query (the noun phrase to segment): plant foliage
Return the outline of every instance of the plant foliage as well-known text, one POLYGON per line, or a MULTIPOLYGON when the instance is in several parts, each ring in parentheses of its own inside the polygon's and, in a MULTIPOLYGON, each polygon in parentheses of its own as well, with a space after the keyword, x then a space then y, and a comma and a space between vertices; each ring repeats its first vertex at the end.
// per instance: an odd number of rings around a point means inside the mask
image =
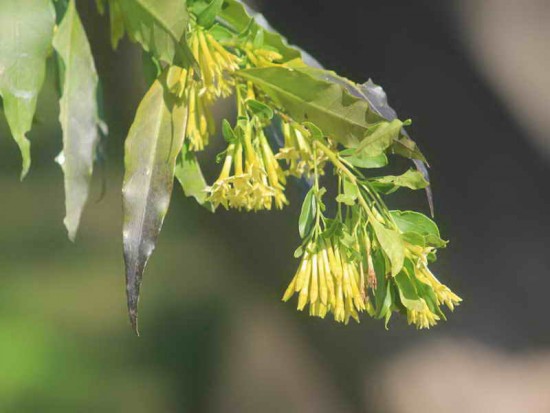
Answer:
MULTIPOLYGON (((153 80, 137 110, 125 144, 125 173, 122 191, 124 211, 123 237, 129 316, 136 333, 139 292, 145 266, 153 251, 169 206, 175 178, 185 193, 213 212, 218 207, 248 211, 280 209, 289 203, 284 191, 291 177, 307 180, 310 188, 304 198, 298 222, 301 244, 294 255, 301 262, 282 299, 286 302, 296 295, 298 310, 308 309, 310 315, 324 318, 329 314, 338 322, 359 321, 361 313, 388 322, 394 312, 404 313, 417 328, 428 328, 444 317, 442 305, 452 309, 462 300, 436 278, 427 266, 436 259, 436 250, 446 246, 433 219, 414 211, 390 211, 382 197, 403 188, 414 190, 425 189, 433 212, 429 179, 424 156, 405 130, 411 121, 401 120, 389 105, 383 89, 370 81, 359 85, 323 68, 303 51, 289 45, 262 17, 237 0, 96 0, 99 12, 109 14, 113 48, 125 34, 144 50, 144 70, 153 80), (210 185, 206 182, 196 156, 216 135, 216 128, 227 144, 220 155, 221 169, 218 178, 210 185), (216 121, 210 112, 214 101, 233 95, 237 109, 237 119, 216 121), (400 175, 379 174, 395 155, 411 159, 417 169, 406 170, 400 175), (322 182, 336 180, 337 194, 329 194, 322 182), (324 202, 332 197, 336 206, 330 213, 324 202)), ((44 80, 47 57, 53 56, 60 73, 60 121, 63 134, 63 149, 58 159, 65 175, 66 209, 65 225, 70 239, 74 240, 88 193, 101 132, 107 133, 98 113, 98 77, 85 31, 73 0, 1 0, 0 9, 0 88, 6 118, 23 158, 22 177, 30 170, 30 144, 25 135, 31 128, 38 95, 44 80)))

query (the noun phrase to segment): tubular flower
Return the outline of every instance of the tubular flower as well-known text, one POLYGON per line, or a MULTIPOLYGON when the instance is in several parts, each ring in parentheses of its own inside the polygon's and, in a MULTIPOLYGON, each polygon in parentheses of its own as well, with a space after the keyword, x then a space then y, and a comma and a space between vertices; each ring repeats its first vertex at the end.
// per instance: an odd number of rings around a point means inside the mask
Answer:
POLYGON ((226 151, 223 168, 216 182, 208 189, 210 202, 216 206, 221 205, 227 208, 244 209, 249 211, 270 210, 273 204, 280 210, 288 202, 284 193, 286 179, 282 170, 271 149, 262 128, 252 122, 246 122, 243 128, 240 127, 234 142, 230 143, 226 151))
POLYGON ((277 159, 286 161, 287 167, 286 174, 292 176, 309 178, 313 176, 317 165, 319 174, 323 174, 325 164, 328 159, 324 153, 320 151, 313 151, 311 145, 311 133, 304 127, 298 124, 283 122, 282 126, 282 130, 284 138, 284 145, 279 151, 276 156, 277 159))
POLYGON ((452 312, 456 306, 463 300, 454 293, 446 286, 439 282, 439 281, 428 268, 427 266, 423 265, 417 272, 417 276, 419 280, 431 286, 435 294, 437 300, 437 304, 441 305, 445 304, 452 312))
POLYGON ((309 303, 309 315, 324 318, 328 312, 333 313, 334 321, 348 323, 351 317, 359 323, 359 313, 366 310, 370 312, 371 305, 366 293, 365 276, 362 265, 358 264, 335 236, 332 240, 319 238, 308 243, 297 271, 283 297, 283 301, 288 301, 296 292, 298 296, 298 308, 301 312, 309 303))
POLYGON ((200 67, 200 77, 191 69, 183 71, 181 81, 188 105, 188 121, 186 134, 190 142, 190 148, 194 151, 202 150, 209 142, 209 137, 215 133, 214 122, 210 108, 216 99, 229 96, 232 92, 234 82, 229 75, 239 68, 238 57, 228 51, 206 30, 197 27, 191 31, 189 42, 193 54, 200 67))
POLYGON ((416 308, 413 309, 407 308, 407 320, 409 325, 413 324, 419 329, 429 328, 437 324, 440 319, 438 315, 433 313, 429 308, 425 300, 421 299, 416 302, 416 308))

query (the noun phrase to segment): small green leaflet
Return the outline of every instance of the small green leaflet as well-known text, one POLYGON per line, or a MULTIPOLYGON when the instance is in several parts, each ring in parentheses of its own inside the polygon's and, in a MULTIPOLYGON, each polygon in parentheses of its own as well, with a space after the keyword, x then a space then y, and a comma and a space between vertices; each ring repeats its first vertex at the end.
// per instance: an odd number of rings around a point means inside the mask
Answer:
POLYGON ((415 190, 426 188, 429 184, 425 179, 421 172, 417 170, 410 169, 401 175, 389 175, 378 178, 368 179, 372 186, 380 192, 387 194, 393 193, 400 188, 407 188, 415 190))
MULTIPOLYGON (((413 211, 391 211, 392 218, 402 233, 407 235, 409 242, 419 238, 418 236, 422 237, 424 245, 422 246, 431 246, 439 248, 446 246, 447 242, 441 239, 439 230, 435 222, 423 214, 413 211), (411 234, 416 234, 419 236, 411 235, 411 234)), ((418 239, 417 241, 413 244, 419 245, 418 239)))
POLYGON ((403 126, 403 122, 397 119, 396 119, 388 123, 385 121, 380 123, 380 125, 375 128, 373 132, 364 138, 356 149, 355 154, 357 156, 376 157, 384 154, 387 148, 391 146, 394 140, 398 137, 403 126))
POLYGON ((184 38, 189 21, 189 15, 184 1, 180 0, 111 0, 119 5, 124 21, 125 29, 132 40, 140 43, 145 50, 152 53, 155 57, 168 63, 187 64, 195 61, 184 38))
POLYGON ((373 125, 380 122, 386 122, 377 114, 370 110, 368 103, 351 95, 340 85, 332 83, 316 78, 298 68, 270 67, 249 69, 238 71, 237 75, 249 80, 269 95, 278 104, 282 106, 295 121, 300 122, 310 121, 316 125, 328 136, 336 140, 347 147, 358 147, 361 141, 368 138, 373 125))
POLYGON ((160 79, 154 82, 138 107, 135 118, 125 143, 125 172, 123 186, 123 208, 124 214, 123 237, 127 289, 128 309, 131 323, 137 334, 137 309, 142 275, 147 262, 154 249, 165 216, 168 210, 174 179, 176 159, 182 148, 187 121, 187 107, 180 101, 176 101, 169 93, 172 84, 179 79, 181 71, 175 67, 164 72, 160 79))
POLYGON ((221 10, 224 0, 212 0, 201 12, 197 17, 197 20, 200 25, 206 28, 210 28, 214 23, 217 17, 221 10))
POLYGON ((394 278, 399 290, 399 296, 400 300, 404 307, 411 311, 415 311, 422 312, 426 308, 426 304, 424 300, 418 296, 418 294, 414 285, 405 271, 403 271, 394 278))
POLYGON ((71 0, 67 10, 54 36, 53 45, 63 64, 62 77, 62 96, 60 100, 60 121, 63 132, 63 150, 58 159, 64 173, 66 201, 66 216, 64 222, 71 240, 75 238, 83 209, 89 194, 94 160, 99 139, 98 127, 100 122, 98 114, 97 99, 98 78, 89 44, 83 27, 75 6, 75 1, 71 0))
POLYGON ((356 155, 356 150, 352 148, 343 150, 339 154, 350 164, 356 167, 369 169, 370 168, 380 168, 386 166, 388 163, 388 159, 386 155, 382 153, 377 156, 366 156, 361 153, 356 155))
POLYGON ((308 192, 303 202, 299 219, 299 231, 301 238, 305 238, 311 229, 315 216, 316 205, 316 201, 314 193, 314 188, 311 188, 308 192))
POLYGON ((203 206, 211 212, 214 212, 214 206, 209 202, 207 202, 207 184, 203 175, 195 153, 189 150, 188 143, 185 143, 182 148, 181 152, 176 165, 175 174, 186 196, 195 198, 198 203, 203 206))
POLYGON ((55 12, 53 6, 49 0, 0 0, 0 95, 3 100, 4 112, 12 134, 21 151, 22 157, 22 169, 21 178, 25 177, 30 167, 31 160, 30 151, 30 143, 26 137, 31 128, 36 108, 38 94, 42 87, 45 78, 46 60, 51 48, 55 19, 55 12))
POLYGON ((369 222, 373 228, 377 239, 384 253, 388 258, 391 264, 391 275, 396 276, 401 270, 403 266, 405 255, 405 251, 401 235, 396 231, 385 227, 375 219, 369 219, 369 222))

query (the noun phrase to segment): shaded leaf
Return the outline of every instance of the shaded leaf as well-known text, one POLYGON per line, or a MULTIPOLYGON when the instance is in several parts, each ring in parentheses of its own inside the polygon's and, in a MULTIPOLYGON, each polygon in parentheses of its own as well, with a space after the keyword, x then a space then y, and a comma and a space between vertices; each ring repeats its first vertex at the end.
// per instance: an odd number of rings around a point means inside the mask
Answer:
POLYGON ((64 174, 66 216, 64 221, 70 239, 74 240, 79 224, 82 212, 89 195, 94 160, 99 139, 99 119, 97 102, 98 78, 91 51, 90 46, 73 0, 72 0, 53 39, 53 45, 62 62, 63 66, 61 82, 62 94, 60 101, 60 121, 63 132, 63 152, 58 158, 64 174))
POLYGON ((140 43, 145 50, 152 53, 155 57, 168 63, 187 64, 195 61, 184 38, 189 21, 189 17, 185 1, 181 0, 111 0, 119 5, 124 21, 125 29, 132 40, 140 43))
POLYGON ((188 143, 185 143, 182 148, 181 152, 176 165, 175 174, 186 196, 195 198, 198 203, 210 211, 214 213, 214 206, 209 202, 207 202, 207 184, 203 175, 195 153, 189 150, 188 143))
POLYGON ((125 33, 124 18, 122 10, 118 0, 110 0, 109 5, 110 32, 111 34, 111 44, 113 49, 117 49, 119 42, 123 38, 125 33))
POLYGON ((385 227, 375 219, 368 219, 373 228, 377 239, 384 253, 388 258, 391 264, 391 272, 392 276, 396 276, 401 270, 403 266, 405 255, 405 251, 401 235, 396 231, 385 227))
POLYGON ((35 113, 38 94, 44 82, 47 56, 51 49, 55 19, 55 12, 50 0, 0 0, 0 95, 3 100, 4 112, 12 134, 21 151, 22 157, 22 168, 21 179, 27 174, 31 163, 30 152, 30 143, 26 137, 32 126, 33 118, 35 113))
POLYGON ((278 104, 297 122, 310 121, 319 127, 324 133, 347 147, 357 147, 362 140, 369 134, 369 128, 380 122, 385 122, 379 115, 370 110, 369 105, 364 101, 350 95, 342 86, 316 78, 300 69, 292 69, 281 67, 265 67, 242 70, 236 73, 240 76, 252 82, 266 93, 278 104))
POLYGON ((123 208, 124 214, 123 239, 129 316, 133 327, 137 333, 137 308, 141 281, 145 266, 155 247, 156 241, 169 205, 174 179, 176 159, 182 147, 187 121, 187 109, 183 103, 175 100, 169 93, 172 83, 178 81, 181 71, 175 67, 166 71, 151 87, 140 104, 125 143, 125 172, 123 186, 123 208))

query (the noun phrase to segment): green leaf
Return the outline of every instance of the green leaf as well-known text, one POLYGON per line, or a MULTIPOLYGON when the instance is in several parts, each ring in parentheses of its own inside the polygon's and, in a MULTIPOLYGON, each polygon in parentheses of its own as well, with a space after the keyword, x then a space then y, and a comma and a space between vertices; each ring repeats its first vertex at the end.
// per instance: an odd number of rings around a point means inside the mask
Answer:
POLYGON ((349 163, 354 166, 361 168, 380 168, 385 166, 388 164, 388 160, 387 156, 383 153, 376 156, 366 156, 362 153, 358 154, 355 153, 356 150, 352 148, 346 149, 340 152, 340 155, 349 163))
POLYGON ((176 165, 175 175, 181 185, 186 196, 195 198, 198 203, 210 211, 214 213, 214 206, 209 202, 207 202, 207 184, 204 177, 199 163, 194 152, 190 151, 187 143, 184 144, 176 165))
POLYGON ((224 0, 212 0, 204 10, 197 16, 197 20, 200 25, 206 28, 211 27, 214 23, 218 14, 220 13, 224 0))
POLYGON ((384 253, 388 258, 391 264, 391 272, 392 276, 396 276, 401 270, 403 266, 405 255, 405 251, 403 241, 399 232, 385 227, 375 219, 369 219, 369 223, 372 225, 377 239, 384 253))
POLYGON ((89 195, 94 160, 99 139, 99 119, 97 102, 98 78, 90 46, 73 0, 71 0, 67 10, 54 36, 53 45, 60 58, 63 65, 61 84, 63 93, 60 102, 60 121, 63 132, 63 152, 58 158, 64 173, 66 216, 64 221, 70 239, 74 241, 83 209, 89 195))
POLYGON ((182 148, 187 121, 187 108, 183 102, 175 100, 169 91, 179 78, 181 70, 172 66, 151 87, 140 104, 125 143, 125 172, 123 186, 123 208, 124 214, 123 239, 129 316, 133 327, 137 331, 137 308, 141 281, 145 266, 155 247, 156 241, 170 202, 174 179, 176 159, 182 148))
POLYGON ((305 197, 302 205, 301 212, 299 219, 299 233, 302 239, 308 234, 311 229, 315 216, 315 203, 314 188, 311 188, 305 197))
POLYGON ((361 142, 355 151, 355 155, 361 155, 369 157, 375 157, 384 153, 387 148, 391 146, 394 140, 398 137, 403 124, 400 120, 396 119, 390 122, 383 122, 378 126, 374 130, 371 134, 365 137, 361 142))
MULTIPOLYGON (((240 33, 253 29, 253 31, 263 31, 263 44, 265 48, 275 50, 281 54, 283 58, 281 63, 287 62, 301 58, 301 53, 298 49, 288 45, 285 38, 270 28, 267 30, 263 29, 247 11, 242 3, 236 0, 225 0, 224 4, 218 18, 220 22, 232 28, 235 32, 240 33)), ((264 17, 258 14, 259 19, 264 17)))
POLYGON ((227 119, 224 119, 222 123, 222 134, 226 142, 230 144, 236 142, 237 138, 235 132, 227 119))
POLYGON ((395 210, 390 212, 394 221, 402 232, 414 232, 423 235, 432 235, 440 237, 440 232, 435 222, 423 214, 413 211, 401 211, 395 210))
POLYGON ((119 0, 110 0, 109 5, 110 32, 111 34, 111 44, 113 49, 117 49, 118 45, 120 41, 124 36, 125 32, 124 17, 119 0))
POLYGON ((152 53, 157 58, 168 63, 187 64, 195 62, 184 37, 189 21, 189 17, 186 6, 185 1, 181 0, 111 0, 119 4, 124 20, 124 26, 130 38, 134 41, 140 43, 145 50, 152 53))
POLYGON ((391 147, 391 153, 399 155, 411 159, 419 160, 423 162, 427 162, 424 156, 416 144, 411 138, 406 135, 402 135, 394 141, 391 147))
POLYGON ((248 109, 255 115, 261 119, 267 121, 272 119, 274 114, 272 108, 265 104, 256 100, 252 99, 248 99, 246 102, 248 109))
POLYGON ((298 68, 294 69, 282 67, 265 67, 238 71, 237 75, 251 81, 286 111, 295 121, 300 122, 310 121, 316 125, 328 136, 336 140, 347 147, 357 147, 371 132, 372 126, 381 122, 386 122, 377 114, 370 110, 368 103, 351 95, 340 85, 328 82, 314 77, 298 68))
POLYGON ((12 134, 21 151, 22 157, 22 168, 21 179, 25 176, 29 170, 31 161, 30 152, 30 143, 26 137, 31 128, 36 108, 38 94, 42 87, 45 78, 46 60, 51 48, 55 19, 54 8, 49 0, 0 0, 0 95, 3 100, 4 112, 12 134))
POLYGON ((408 234, 408 241, 416 245, 420 245, 412 240, 410 234, 417 234, 423 237, 424 246, 430 246, 438 248, 446 246, 447 242, 441 239, 439 230, 435 222, 423 214, 413 211, 391 211, 391 214, 398 227, 404 234, 408 234))
POLYGON ((97 10, 100 15, 104 15, 105 11, 105 1, 107 0, 95 0, 97 10))
POLYGON ((378 178, 369 179, 369 181, 374 188, 383 193, 389 194, 403 187, 408 188, 413 190, 422 189, 429 185, 422 174, 422 173, 417 170, 410 169, 401 175, 389 175, 378 178))
POLYGON ((419 296, 415 286, 405 271, 404 271, 395 276, 395 282, 398 288, 399 292, 399 297, 401 302, 406 309, 413 311, 417 311, 422 312, 425 308, 425 304, 419 296))

